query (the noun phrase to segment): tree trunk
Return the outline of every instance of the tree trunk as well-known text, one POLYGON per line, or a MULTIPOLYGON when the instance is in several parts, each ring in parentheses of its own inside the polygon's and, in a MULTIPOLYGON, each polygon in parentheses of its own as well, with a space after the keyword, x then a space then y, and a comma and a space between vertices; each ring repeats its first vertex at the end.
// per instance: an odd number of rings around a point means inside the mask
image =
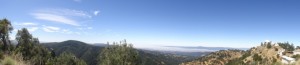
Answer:
POLYGON ((5 52, 7 44, 5 41, 5 36, 3 36, 2 39, 2 41, 4 45, 3 49, 5 52))
POLYGON ((4 51, 7 53, 6 51, 8 51, 8 44, 5 36, 6 35, 2 36, 2 41, 4 45, 3 50, 4 51))

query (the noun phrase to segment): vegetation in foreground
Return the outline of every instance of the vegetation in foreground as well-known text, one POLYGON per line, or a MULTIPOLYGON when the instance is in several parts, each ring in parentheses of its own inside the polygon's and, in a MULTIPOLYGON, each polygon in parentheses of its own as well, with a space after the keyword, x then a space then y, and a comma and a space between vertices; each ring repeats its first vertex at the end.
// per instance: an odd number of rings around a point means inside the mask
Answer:
POLYGON ((139 60, 138 52, 135 50, 131 44, 126 44, 128 43, 124 40, 125 41, 118 43, 120 44, 116 43, 113 43, 113 45, 107 47, 103 49, 103 50, 99 56, 98 55, 100 62, 97 64, 102 65, 143 65, 142 61, 139 60))
POLYGON ((1 21, 0 19, 0 32, 1 46, 0 44, 1 49, 0 53, 1 57, 0 64, 7 65, 85 65, 87 64, 83 61, 68 53, 57 56, 52 52, 46 48, 40 45, 38 38, 34 38, 28 31, 26 28, 24 28, 20 30, 18 30, 16 36, 16 40, 18 44, 16 46, 12 45, 11 41, 9 39, 9 32, 10 34, 13 29, 13 26, 12 26, 10 21, 6 19, 2 19, 1 21))
MULTIPOLYGON (((3 20, 0 20, 0 49, 1 47, 0 54, 0 63, 4 65, 87 65, 86 61, 82 60, 85 59, 90 59, 88 58, 82 58, 76 55, 72 54, 72 52, 61 51, 61 53, 55 53, 53 49, 54 48, 49 48, 45 47, 39 42, 38 38, 34 38, 29 32, 26 28, 21 28, 23 29, 17 31, 16 38, 17 44, 12 46, 12 42, 9 40, 9 36, 13 28, 10 21, 6 19, 1 19, 3 20)), ((98 62, 97 65, 147 65, 151 64, 160 65, 165 65, 164 62, 158 61, 152 59, 146 55, 144 54, 148 54, 141 52, 148 58, 143 58, 138 54, 142 54, 135 49, 134 49, 132 45, 127 43, 128 42, 124 41, 119 43, 114 43, 104 48, 99 48, 101 52, 96 53, 97 55, 93 56, 97 58, 98 58, 96 62, 98 62)), ((157 56, 153 56, 151 57, 156 57, 157 56)))

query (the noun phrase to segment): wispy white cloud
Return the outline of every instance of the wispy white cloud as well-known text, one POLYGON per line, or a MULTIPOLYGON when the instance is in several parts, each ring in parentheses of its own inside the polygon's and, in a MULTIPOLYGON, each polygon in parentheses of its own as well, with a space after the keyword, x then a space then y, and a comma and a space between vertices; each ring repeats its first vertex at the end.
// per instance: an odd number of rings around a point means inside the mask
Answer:
POLYGON ((72 34, 73 32, 67 29, 64 29, 60 32, 67 34, 72 34))
POLYGON ((92 27, 81 27, 76 29, 80 30, 90 30, 94 28, 92 27))
POLYGON ((96 17, 98 15, 100 11, 98 10, 97 10, 93 12, 96 17))
MULTIPOLYGON (((52 12, 54 12, 58 14, 70 16, 77 16, 85 18, 91 18, 92 17, 91 14, 90 14, 87 12, 79 10, 65 9, 52 9, 52 12)), ((50 9, 50 11, 51 11, 51 10, 50 9)))
POLYGON ((39 25, 37 23, 27 22, 23 23, 16 23, 16 25, 23 26, 34 26, 39 25))
POLYGON ((84 21, 89 20, 91 19, 93 14, 94 14, 96 13, 92 13, 80 10, 68 9, 42 9, 40 10, 36 10, 35 12, 31 13, 34 17, 35 18, 37 19, 50 21, 54 22, 58 22, 71 25, 76 26, 82 26, 79 24, 84 22, 78 22, 80 21, 84 21))
POLYGON ((28 31, 33 32, 39 29, 39 27, 31 27, 26 29, 28 29, 28 31))
POLYGON ((80 26, 76 21, 63 16, 53 14, 41 13, 35 13, 32 15, 34 15, 36 19, 38 19, 50 21, 58 22, 67 24, 76 26, 80 26))
POLYGON ((14 27, 14 28, 13 32, 17 32, 19 30, 23 28, 28 28, 26 29, 30 32, 33 32, 39 29, 39 24, 31 22, 15 22, 12 24, 14 27))
POLYGON ((43 29, 45 32, 59 32, 60 30, 60 28, 59 27, 49 26, 45 26, 44 24, 43 29))
POLYGON ((87 29, 93 29, 93 27, 87 27, 87 29))
POLYGON ((44 27, 42 29, 46 32, 53 32, 58 33, 69 34, 73 34, 80 35, 83 33, 75 31, 71 31, 71 30, 58 27, 52 26, 41 25, 44 27))
POLYGON ((57 15, 66 16, 73 16, 85 18, 91 18, 92 17, 92 13, 91 13, 84 11, 80 10, 68 9, 44 9, 40 10, 37 10, 37 12, 42 13, 57 14, 57 15))

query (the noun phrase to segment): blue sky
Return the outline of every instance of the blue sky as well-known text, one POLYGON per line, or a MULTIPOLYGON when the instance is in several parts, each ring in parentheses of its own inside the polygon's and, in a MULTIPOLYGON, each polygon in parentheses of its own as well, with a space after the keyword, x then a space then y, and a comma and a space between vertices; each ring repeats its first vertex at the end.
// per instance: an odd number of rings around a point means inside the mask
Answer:
POLYGON ((24 27, 28 28, 33 35, 34 36, 45 42, 57 42, 67 40, 78 40, 90 43, 102 43, 115 41, 119 41, 125 39, 138 47, 172 46, 199 46, 222 47, 232 47, 247 48, 258 45, 265 40, 271 40, 277 42, 283 42, 288 41, 293 43, 296 45, 300 45, 299 35, 300 31, 300 1, 294 0, 25 0, 1 0, 1 6, 0 17, 9 19, 13 23, 15 30, 10 37, 13 39, 17 30, 24 27))

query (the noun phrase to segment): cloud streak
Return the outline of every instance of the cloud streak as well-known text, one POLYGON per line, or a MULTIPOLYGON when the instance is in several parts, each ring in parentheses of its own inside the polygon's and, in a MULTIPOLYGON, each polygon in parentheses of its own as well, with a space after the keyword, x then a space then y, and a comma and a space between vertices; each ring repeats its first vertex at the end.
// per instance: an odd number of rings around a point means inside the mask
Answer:
POLYGON ((59 27, 47 26, 43 26, 43 30, 46 32, 59 32, 60 30, 60 28, 59 27))
POLYGON ((26 29, 28 29, 28 31, 33 32, 39 29, 38 27, 31 27, 26 29))
POLYGON ((92 17, 92 13, 89 13, 85 11, 80 10, 68 9, 44 9, 40 10, 37 10, 37 12, 42 13, 47 13, 60 15, 65 16, 72 16, 86 18, 91 18, 92 17))
POLYGON ((41 13, 36 13, 32 14, 34 15, 36 19, 44 20, 58 22, 71 25, 76 26, 80 26, 76 21, 63 16, 53 14, 41 13))
POLYGON ((92 27, 83 27, 79 28, 76 29, 80 30, 92 30, 94 28, 92 27))
POLYGON ((42 25, 43 27, 42 26, 43 31, 53 33, 57 33, 70 34, 74 34, 81 35, 81 32, 72 31, 68 29, 60 28, 61 27, 50 26, 42 25))
POLYGON ((26 23, 18 23, 15 25, 24 26, 35 26, 39 24, 28 22, 24 22, 26 23))
POLYGON ((67 29, 63 29, 62 32, 63 33, 70 34, 74 33, 73 32, 67 29))
POLYGON ((41 10, 37 10, 34 12, 30 14, 34 16, 34 18, 38 19, 43 20, 54 22, 57 22, 71 25, 76 26, 81 26, 80 23, 83 23, 79 21, 83 21, 88 20, 92 18, 92 15, 98 15, 99 11, 97 11, 93 12, 93 13, 80 10, 68 9, 39 9, 41 10))
POLYGON ((97 16, 98 15, 100 11, 96 10, 98 11, 94 11, 94 15, 97 16))
POLYGON ((87 29, 93 29, 93 27, 87 27, 87 29))

